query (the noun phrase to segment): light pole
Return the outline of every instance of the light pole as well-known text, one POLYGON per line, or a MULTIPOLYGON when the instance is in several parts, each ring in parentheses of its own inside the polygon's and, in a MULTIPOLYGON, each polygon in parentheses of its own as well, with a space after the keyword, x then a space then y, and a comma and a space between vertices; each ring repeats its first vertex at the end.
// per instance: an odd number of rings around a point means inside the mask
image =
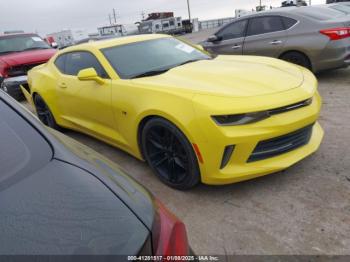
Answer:
POLYGON ((190 5, 189 0, 187 0, 188 12, 189 19, 191 22, 191 16, 190 5))

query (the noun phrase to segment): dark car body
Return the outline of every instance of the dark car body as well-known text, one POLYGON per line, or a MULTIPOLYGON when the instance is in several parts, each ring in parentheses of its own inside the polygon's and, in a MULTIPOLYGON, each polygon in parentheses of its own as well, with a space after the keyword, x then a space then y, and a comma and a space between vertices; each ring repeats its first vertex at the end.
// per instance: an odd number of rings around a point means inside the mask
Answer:
POLYGON ((217 54, 248 55, 254 55, 278 58, 307 67, 315 72, 346 67, 350 64, 350 16, 340 11, 322 6, 304 6, 300 7, 284 7, 256 13, 240 17, 229 24, 219 29, 216 33, 201 44, 208 51, 217 54))
POLYGON ((0 255, 140 255, 187 255, 189 251, 185 226, 142 186, 130 177, 115 164, 87 147, 55 131, 46 129, 29 111, 23 108, 4 92, 0 91, 0 167, 0 255))
POLYGON ((15 77, 25 76, 30 69, 34 67, 47 62, 56 52, 56 50, 52 48, 36 34, 30 34, 22 33, 16 34, 0 35, 0 88, 6 91, 17 100, 21 100, 23 96, 19 86, 14 84, 18 79, 11 79, 15 77), (4 86, 3 80, 7 79, 8 86, 4 86))

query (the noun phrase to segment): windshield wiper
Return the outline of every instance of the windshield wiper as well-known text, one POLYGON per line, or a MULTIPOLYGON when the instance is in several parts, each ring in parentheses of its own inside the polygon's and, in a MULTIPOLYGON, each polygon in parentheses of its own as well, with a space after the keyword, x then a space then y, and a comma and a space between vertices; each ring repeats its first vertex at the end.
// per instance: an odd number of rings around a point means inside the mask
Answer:
POLYGON ((188 60, 184 62, 177 65, 176 66, 176 67, 181 66, 186 64, 200 61, 205 60, 211 60, 213 59, 211 56, 210 58, 196 59, 194 59, 188 60))
POLYGON ((4 52, 0 52, 0 55, 4 55, 12 53, 15 53, 19 51, 6 51, 4 52))
POLYGON ((169 69, 165 69, 155 70, 145 72, 131 77, 130 79, 140 78, 142 77, 153 76, 161 74, 166 72, 170 70, 170 67, 169 69))
POLYGON ((188 60, 184 62, 177 65, 177 66, 181 66, 186 64, 195 62, 200 61, 205 59, 190 59, 192 60, 188 60))
POLYGON ((32 48, 27 48, 20 51, 24 52, 23 51, 35 50, 46 49, 51 49, 48 47, 30 47, 32 48))

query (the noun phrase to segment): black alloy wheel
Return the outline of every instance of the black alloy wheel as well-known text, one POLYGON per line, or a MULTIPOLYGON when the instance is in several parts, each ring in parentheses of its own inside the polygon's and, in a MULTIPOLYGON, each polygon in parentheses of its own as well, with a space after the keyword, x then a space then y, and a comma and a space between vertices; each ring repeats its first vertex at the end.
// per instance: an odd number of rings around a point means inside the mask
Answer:
POLYGON ((312 67, 309 59, 303 54, 299 52, 296 52, 292 51, 294 52, 289 52, 281 56, 281 59, 288 62, 298 65, 302 66, 310 70, 312 70, 312 67))
POLYGON ((45 102, 40 95, 35 95, 34 98, 34 103, 39 120, 45 125, 54 129, 59 130, 60 130, 60 128, 57 124, 53 116, 53 115, 45 102))
POLYGON ((161 118, 154 118, 147 122, 142 131, 142 150, 147 162, 162 182, 173 188, 181 190, 189 189, 197 185, 200 181, 200 174, 197 159, 191 144, 190 144, 185 136, 177 127, 166 120, 161 118))

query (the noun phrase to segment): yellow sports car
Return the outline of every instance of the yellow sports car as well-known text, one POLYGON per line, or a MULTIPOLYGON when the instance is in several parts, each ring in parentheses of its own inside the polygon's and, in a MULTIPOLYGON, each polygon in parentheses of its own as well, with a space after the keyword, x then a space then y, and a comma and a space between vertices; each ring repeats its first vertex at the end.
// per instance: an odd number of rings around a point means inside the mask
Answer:
POLYGON ((199 183, 218 185, 241 181, 264 175, 284 169, 299 161, 317 150, 323 137, 323 131, 317 121, 321 106, 321 99, 317 91, 317 81, 312 73, 306 69, 273 58, 241 56, 212 56, 201 50, 200 46, 191 45, 166 35, 140 35, 78 45, 59 52, 46 64, 35 68, 28 73, 28 86, 22 87, 22 91, 35 108, 39 118, 43 123, 53 128, 63 127, 83 132, 124 150, 137 158, 147 161, 154 172, 165 184, 178 189, 188 189, 199 183))

